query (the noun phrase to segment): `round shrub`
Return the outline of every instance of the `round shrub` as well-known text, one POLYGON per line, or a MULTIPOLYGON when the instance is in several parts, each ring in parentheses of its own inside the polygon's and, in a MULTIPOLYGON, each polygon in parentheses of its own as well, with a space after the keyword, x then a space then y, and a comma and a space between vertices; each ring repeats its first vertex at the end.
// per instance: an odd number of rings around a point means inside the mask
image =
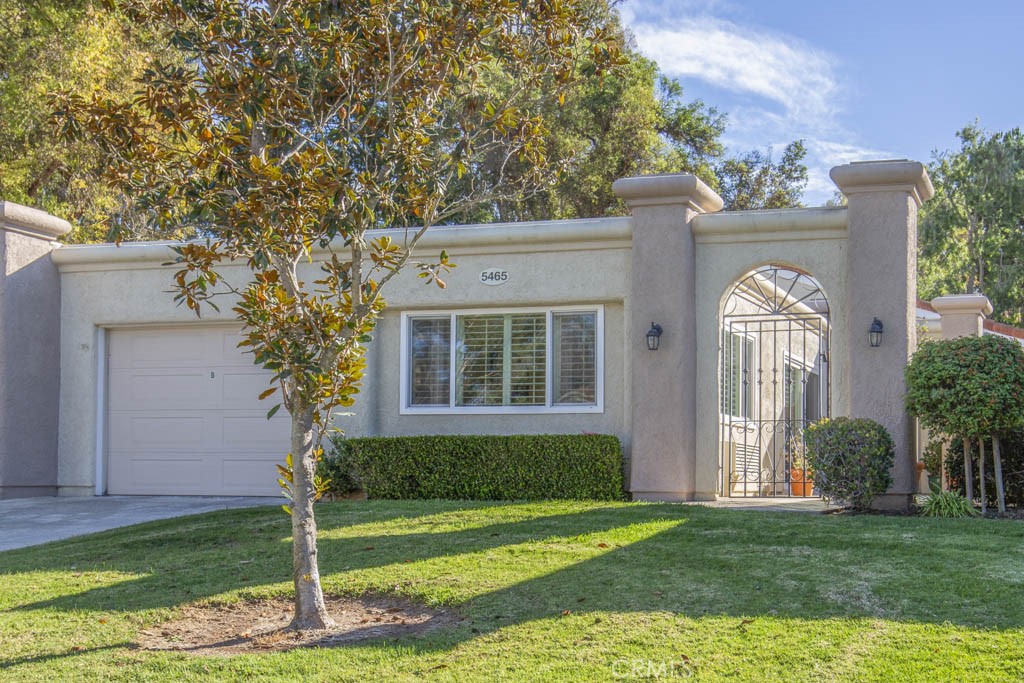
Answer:
POLYGON ((805 429, 805 439, 807 462, 817 489, 828 499, 843 502, 856 509, 867 509, 875 495, 885 492, 892 483, 890 472, 894 459, 894 444, 889 434, 883 426, 869 419, 840 417, 821 421, 805 429))

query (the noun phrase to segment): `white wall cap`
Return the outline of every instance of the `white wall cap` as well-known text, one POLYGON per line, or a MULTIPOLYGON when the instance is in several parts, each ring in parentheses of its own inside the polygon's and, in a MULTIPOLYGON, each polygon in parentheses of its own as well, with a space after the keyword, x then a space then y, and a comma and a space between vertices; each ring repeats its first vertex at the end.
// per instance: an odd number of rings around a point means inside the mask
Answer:
MULTIPOLYGON (((512 246, 526 244, 547 244, 630 240, 632 233, 632 219, 628 217, 443 226, 429 228, 417 246, 417 250, 432 249, 454 250, 466 247, 495 246, 512 246)), ((182 243, 167 241, 133 243, 66 246, 53 252, 53 261, 59 265, 100 263, 167 262, 176 256, 169 248, 182 243)), ((400 244, 413 235, 414 230, 392 229, 369 232, 368 237, 375 238, 386 235, 400 244)), ((343 242, 337 239, 334 244, 335 250, 344 251, 343 242)), ((313 254, 325 254, 328 250, 315 248, 313 254)))
POLYGON ((953 314, 967 314, 974 313, 988 316, 994 311, 990 301, 984 294, 967 294, 963 295, 952 295, 937 297, 930 302, 940 315, 953 314))
POLYGON ((612 186, 613 191, 626 202, 631 209, 636 207, 683 204, 701 213, 718 212, 723 206, 723 199, 693 174, 660 174, 622 178, 615 181, 612 186))
POLYGON ((727 212, 697 216, 691 224, 695 237, 704 237, 714 235, 738 235, 788 232, 831 231, 846 231, 848 226, 848 215, 845 207, 819 207, 815 208, 782 209, 727 212))
POLYGON ((919 206, 934 195, 934 190, 925 166, 919 162, 906 160, 883 160, 856 162, 834 167, 830 171, 830 176, 838 188, 846 195, 868 192, 905 191, 912 195, 919 206))
POLYGON ((52 241, 70 231, 72 227, 70 223, 43 211, 8 201, 0 201, 0 229, 9 230, 48 241, 52 241))

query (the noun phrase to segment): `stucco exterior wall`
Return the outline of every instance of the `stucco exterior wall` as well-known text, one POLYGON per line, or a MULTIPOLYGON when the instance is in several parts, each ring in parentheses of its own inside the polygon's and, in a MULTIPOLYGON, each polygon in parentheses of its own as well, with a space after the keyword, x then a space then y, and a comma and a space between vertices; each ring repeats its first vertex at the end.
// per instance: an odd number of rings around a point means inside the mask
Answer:
MULTIPOLYGON (((776 265, 804 271, 820 282, 830 305, 829 377, 832 415, 855 414, 874 418, 891 428, 903 455, 894 469, 897 499, 909 490, 911 424, 903 411, 900 380, 914 340, 914 245, 917 206, 931 190, 921 165, 910 162, 880 162, 835 168, 833 174, 850 196, 850 208, 719 213, 722 200, 692 175, 654 176, 619 180, 614 187, 631 208, 632 218, 443 227, 430 230, 419 247, 425 260, 446 248, 457 268, 446 277, 446 290, 422 283, 413 267, 392 281, 384 293, 389 305, 368 348, 367 378, 352 415, 338 416, 337 423, 351 435, 448 433, 603 432, 620 436, 627 448, 629 487, 636 498, 671 500, 712 499, 719 493, 721 428, 719 386, 722 306, 735 281, 759 266, 776 265), (400 407, 401 320, 404 313, 553 307, 599 304, 603 311, 603 408, 600 412, 515 414, 409 414, 400 407), (872 315, 885 319, 886 335, 882 349, 868 349, 866 334, 872 315), (481 283, 480 272, 492 267, 509 272, 509 280, 498 287, 481 283), (643 338, 652 321, 663 327, 660 350, 649 352, 643 338)), ((60 321, 58 329, 60 380, 56 450, 57 484, 62 495, 90 495, 103 490, 97 455, 103 452, 105 335, 108 330, 136 326, 198 325, 233 321, 229 296, 220 312, 208 309, 201 320, 175 304, 169 291, 174 267, 161 267, 172 255, 165 243, 62 247, 50 257, 60 270, 60 321)), ((250 275, 245 266, 226 266, 221 272, 229 284, 243 287, 250 275)), ((399 242, 404 233, 390 231, 399 242)))
MULTIPOLYGON (((630 219, 520 224, 508 232, 501 227, 439 229, 423 248, 424 258, 446 247, 457 268, 446 277, 447 289, 425 284, 411 268, 390 282, 384 293, 389 305, 368 348, 368 367, 363 391, 349 416, 339 416, 335 422, 350 435, 461 433, 563 433, 589 431, 616 434, 628 445, 629 431, 626 407, 629 388, 623 357, 624 303, 630 275, 630 219), (566 305, 595 304, 604 305, 604 412, 591 414, 481 415, 399 415, 400 315, 405 311, 566 305), (487 286, 478 281, 481 270, 498 267, 510 272, 510 281, 500 286, 487 286)), ((120 250, 113 247, 65 247, 56 258, 61 267, 62 301, 61 364, 65 371, 60 390, 59 455, 59 484, 62 495, 92 495, 96 490, 97 423, 102 416, 99 354, 105 329, 147 325, 192 325, 233 320, 229 305, 205 311, 202 320, 183 307, 176 306, 169 291, 174 267, 163 267, 170 254, 166 247, 128 245, 120 250)), ((221 270, 228 284, 245 285, 248 270, 230 265, 221 270)))
POLYGON ((60 294, 57 270, 50 258, 55 238, 70 228, 67 223, 36 210, 0 201, 0 498, 51 495, 55 492, 57 464, 57 403, 60 377, 58 347, 60 335, 59 300, 60 294))

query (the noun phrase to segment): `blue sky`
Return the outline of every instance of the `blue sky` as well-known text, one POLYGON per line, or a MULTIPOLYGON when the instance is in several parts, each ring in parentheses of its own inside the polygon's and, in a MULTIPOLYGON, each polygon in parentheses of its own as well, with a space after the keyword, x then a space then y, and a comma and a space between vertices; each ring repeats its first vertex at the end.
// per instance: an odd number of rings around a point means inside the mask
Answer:
POLYGON ((841 1, 827 0, 627 0, 618 6, 642 53, 656 60, 665 72, 681 81, 687 99, 699 98, 728 114, 729 122, 724 140, 733 152, 755 148, 780 150, 796 137, 807 140, 810 181, 803 201, 820 205, 835 191, 826 174, 831 166, 850 161, 877 158, 908 158, 928 162, 934 151, 956 147, 956 131, 976 119, 990 132, 1024 125, 1024 0, 979 0, 975 2, 880 0, 841 1))

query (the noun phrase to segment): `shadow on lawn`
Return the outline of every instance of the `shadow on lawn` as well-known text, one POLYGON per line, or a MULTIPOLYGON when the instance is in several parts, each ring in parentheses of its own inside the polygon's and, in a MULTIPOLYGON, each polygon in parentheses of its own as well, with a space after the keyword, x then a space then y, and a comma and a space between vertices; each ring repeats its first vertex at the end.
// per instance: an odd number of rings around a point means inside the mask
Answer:
MULTIPOLYGON (((742 512, 664 505, 599 508, 446 532, 327 538, 319 543, 323 575, 393 565, 398 576, 406 563, 484 551, 547 539, 602 547, 602 554, 515 584, 515 568, 508 570, 509 586, 475 596, 458 607, 469 619, 461 628, 444 636, 427 636, 416 647, 434 649, 517 623, 586 612, 667 612, 694 618, 713 615, 807 619, 873 618, 1003 629, 1024 627, 1024 599, 1017 583, 977 578, 998 575, 998 554, 1020 544, 1024 527, 994 524, 979 535, 977 526, 932 524, 926 520, 815 517, 785 513, 742 512), (630 544, 615 546, 613 529, 647 522, 666 527, 630 544)), ((146 560, 153 538, 143 534, 139 540, 117 542, 113 559, 76 567, 146 573, 144 577, 14 608, 19 610, 56 609, 134 610, 173 606, 244 587, 283 582, 290 574, 290 546, 280 540, 288 520, 269 521, 250 512, 247 516, 262 521, 248 534, 225 534, 223 526, 210 525, 199 531, 157 534, 165 561, 146 560), (236 545, 224 548, 225 537, 236 545)), ((55 555, 50 561, 32 563, 32 570, 67 568, 55 555)), ((344 522, 344 515, 324 515, 326 528, 344 522)), ((224 522, 245 521, 244 513, 232 512, 221 518, 224 522)))
POLYGON ((0 661, 0 671, 24 665, 39 664, 106 651, 112 651, 121 650, 127 648, 134 648, 136 644, 129 642, 111 644, 89 648, 74 649, 61 653, 55 653, 40 655, 27 656, 4 661, 0 661))

